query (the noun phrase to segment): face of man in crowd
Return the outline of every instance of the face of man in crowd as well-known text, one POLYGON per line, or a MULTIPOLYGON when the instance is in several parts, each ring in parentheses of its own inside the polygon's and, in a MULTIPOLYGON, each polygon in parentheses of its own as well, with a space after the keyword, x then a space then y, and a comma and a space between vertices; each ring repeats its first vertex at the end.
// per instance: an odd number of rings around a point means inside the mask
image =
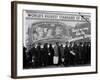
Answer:
POLYGON ((63 45, 59 43, 59 46, 61 46, 63 45))
POLYGON ((72 48, 74 45, 74 43, 72 43, 71 46, 72 48))
POLYGON ((81 44, 82 47, 85 45, 81 44))
POLYGON ((37 48, 37 44, 35 44, 35 48, 37 48))
POLYGON ((42 48, 45 46, 41 45, 41 49, 42 48))
POLYGON ((63 48, 64 47, 67 45, 63 44, 63 48))
POLYGON ((77 43, 77 46, 79 46, 79 43, 77 43))
POLYGON ((48 43, 47 47, 49 48, 50 46, 48 43))
POLYGON ((54 48, 55 45, 53 43, 52 47, 54 48))
POLYGON ((70 45, 70 43, 66 44, 67 46, 68 48, 70 45))

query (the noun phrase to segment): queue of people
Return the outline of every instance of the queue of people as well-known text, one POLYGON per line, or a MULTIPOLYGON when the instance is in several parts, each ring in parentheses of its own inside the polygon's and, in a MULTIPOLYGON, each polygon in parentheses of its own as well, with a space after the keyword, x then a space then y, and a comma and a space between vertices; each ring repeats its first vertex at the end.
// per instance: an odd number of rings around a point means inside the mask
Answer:
POLYGON ((43 67, 58 66, 81 66, 86 65, 91 63, 91 43, 89 42, 81 42, 77 43, 73 42, 66 42, 66 44, 62 44, 58 42, 55 43, 57 44, 44 43, 46 44, 37 43, 39 44, 34 44, 31 49, 27 50, 28 49, 24 47, 23 50, 23 68, 38 68, 43 67))

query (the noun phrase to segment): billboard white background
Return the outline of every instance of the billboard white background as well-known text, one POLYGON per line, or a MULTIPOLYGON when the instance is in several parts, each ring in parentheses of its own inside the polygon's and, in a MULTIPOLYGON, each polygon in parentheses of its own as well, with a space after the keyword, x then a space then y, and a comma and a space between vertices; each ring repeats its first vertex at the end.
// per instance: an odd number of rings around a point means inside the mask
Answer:
MULTIPOLYGON (((11 0, 0 0, 0 80, 15 80, 10 78, 12 77, 9 77, 12 75, 10 74, 11 72, 11 0)), ((100 80, 100 70, 99 68, 99 73, 97 74, 92 74, 80 75, 66 76, 52 77, 38 78, 34 78, 34 80, 100 80)), ((99 4, 100 6, 100 1, 98 0, 29 0, 32 1, 43 2, 58 3, 71 4, 86 5, 90 5, 99 6, 100 8, 99 4)), ((100 37, 98 37, 98 49, 99 47, 100 45, 100 37)), ((100 27, 98 27, 98 35, 100 35, 100 31, 99 33, 100 27)), ((100 53, 99 55, 100 50, 100 49, 99 49, 98 50, 98 56, 99 58, 100 56, 100 53)), ((33 78, 28 78, 25 80, 33 80, 33 78)), ((100 58, 99 59, 98 62, 98 67, 100 67, 99 60, 100 62, 100 58)), ((100 12, 100 11, 98 11, 98 15, 100 12)), ((100 18, 99 14, 98 17, 99 18, 100 18)), ((98 21, 99 22, 100 22, 100 20, 98 21)), ((98 24, 98 25, 99 26, 100 24, 98 24)), ((25 1, 27 0, 23 0, 25 1)), ((23 78, 22 80, 24 80, 23 78)))

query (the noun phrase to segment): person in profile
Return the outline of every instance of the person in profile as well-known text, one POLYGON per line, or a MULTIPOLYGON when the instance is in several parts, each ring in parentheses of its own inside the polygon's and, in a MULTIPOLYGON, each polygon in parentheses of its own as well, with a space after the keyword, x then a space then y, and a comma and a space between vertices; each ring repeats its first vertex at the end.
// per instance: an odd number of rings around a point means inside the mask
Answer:
POLYGON ((75 65, 75 58, 76 54, 74 50, 74 46, 75 48, 74 44, 75 46, 74 42, 71 42, 70 45, 69 50, 70 48, 70 59, 71 57, 70 63, 71 65, 75 65))
POLYGON ((61 64, 61 54, 60 47, 58 42, 56 42, 56 44, 54 48, 55 52, 54 56, 55 58, 55 64, 58 66, 62 65, 61 64))
POLYGON ((57 67, 58 65, 59 59, 58 46, 58 42, 56 42, 56 45, 54 47, 54 52, 55 50, 54 57, 54 63, 57 67))
POLYGON ((76 55, 75 56, 75 64, 78 65, 79 65, 80 61, 80 54, 79 50, 80 48, 79 43, 75 43, 74 47, 74 51, 76 55))
POLYGON ((84 45, 81 41, 79 44, 79 65, 83 65, 84 63, 84 51, 85 53, 84 49, 84 45))
POLYGON ((41 55, 40 57, 41 52, 40 49, 41 49, 40 46, 41 44, 39 42, 37 46, 36 44, 36 54, 37 52, 36 57, 36 64, 35 64, 37 68, 40 67, 41 67, 41 60, 40 62, 41 58, 40 60, 41 55))
POLYGON ((53 62, 54 50, 52 47, 52 44, 50 44, 49 49, 49 54, 48 52, 49 56, 49 65, 53 65, 53 62))
POLYGON ((59 47, 60 47, 61 56, 60 59, 61 60, 60 65, 63 66, 64 62, 64 47, 62 43, 59 47))
POLYGON ((42 67, 43 67, 45 63, 44 62, 45 55, 44 54, 44 45, 43 44, 39 47, 41 47, 40 52, 41 52, 40 57, 40 63, 42 67))
POLYGON ((70 43, 66 42, 66 45, 64 51, 64 66, 69 66, 70 64, 70 59, 71 61, 70 55, 70 51, 69 46, 70 48, 70 43))
POLYGON ((48 48, 47 47, 48 43, 46 43, 44 44, 43 53, 44 55, 43 62, 45 68, 48 64, 48 48))

